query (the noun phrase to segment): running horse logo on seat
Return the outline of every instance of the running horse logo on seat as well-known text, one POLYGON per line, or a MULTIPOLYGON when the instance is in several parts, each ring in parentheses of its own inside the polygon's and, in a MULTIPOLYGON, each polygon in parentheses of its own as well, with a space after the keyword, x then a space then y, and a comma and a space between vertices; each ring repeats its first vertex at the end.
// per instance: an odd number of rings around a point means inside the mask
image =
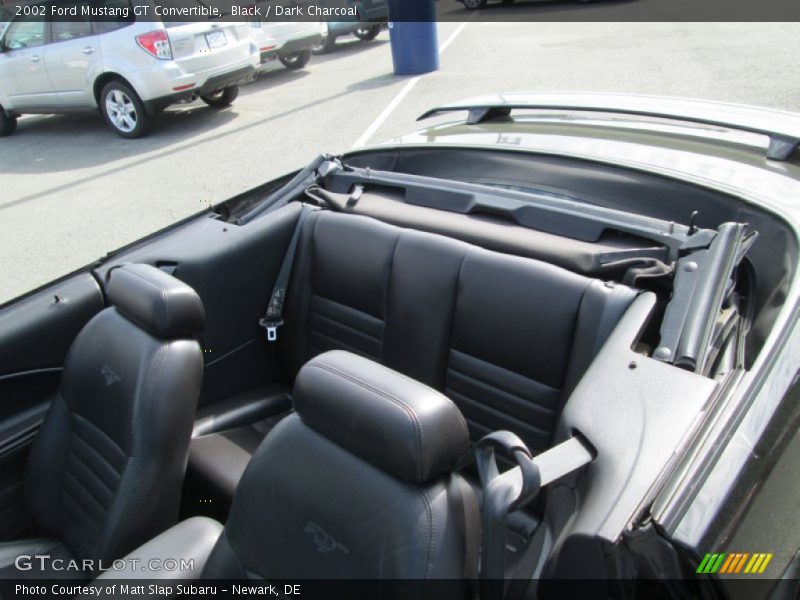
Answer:
POLYGON ((313 540, 319 552, 325 553, 339 550, 346 554, 349 554, 349 550, 343 545, 326 532, 317 524, 313 522, 308 522, 304 530, 304 532, 313 535, 313 540))
POLYGON ((101 375, 103 376, 106 386, 110 386, 121 381, 120 376, 115 373, 107 364, 104 364, 101 370, 101 375))

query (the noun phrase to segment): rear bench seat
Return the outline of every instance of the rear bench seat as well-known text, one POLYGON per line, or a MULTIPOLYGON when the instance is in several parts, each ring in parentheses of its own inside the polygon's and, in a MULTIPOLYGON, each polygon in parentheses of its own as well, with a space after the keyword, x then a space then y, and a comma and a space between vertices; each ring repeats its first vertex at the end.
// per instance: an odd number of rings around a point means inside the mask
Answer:
MULTIPOLYGON (((371 358, 446 393, 465 415, 473 440, 500 428, 517 433, 535 453, 552 446, 559 413, 575 385, 635 296, 634 289, 588 278, 540 261, 501 254, 438 235, 403 229, 366 217, 317 210, 304 222, 288 295, 284 327, 280 330, 277 355, 288 382, 311 357, 332 349, 344 349, 371 358)), ((192 444, 190 470, 224 497, 229 497, 250 456, 275 419, 270 419, 195 438, 192 444)), ((286 394, 287 388, 263 391, 266 396, 286 394)))

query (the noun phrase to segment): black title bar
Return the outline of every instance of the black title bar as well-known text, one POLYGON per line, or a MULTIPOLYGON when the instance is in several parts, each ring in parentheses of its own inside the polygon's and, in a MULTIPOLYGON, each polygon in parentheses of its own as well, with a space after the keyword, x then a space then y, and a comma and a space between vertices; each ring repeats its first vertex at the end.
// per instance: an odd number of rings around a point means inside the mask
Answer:
POLYGON ((264 22, 384 20, 410 22, 436 21, 443 22, 471 21, 590 22, 778 22, 800 21, 800 2, 793 0, 602 0, 582 2, 575 0, 517 0, 512 3, 489 0, 483 8, 468 10, 460 0, 388 0, 385 10, 374 11, 374 5, 366 15, 363 4, 357 0, 68 0, 17 2, 0 0, 0 8, 7 13, 0 21, 25 16, 40 16, 49 20, 75 21, 88 19, 102 21, 124 20, 181 22, 214 21, 260 21, 264 22))

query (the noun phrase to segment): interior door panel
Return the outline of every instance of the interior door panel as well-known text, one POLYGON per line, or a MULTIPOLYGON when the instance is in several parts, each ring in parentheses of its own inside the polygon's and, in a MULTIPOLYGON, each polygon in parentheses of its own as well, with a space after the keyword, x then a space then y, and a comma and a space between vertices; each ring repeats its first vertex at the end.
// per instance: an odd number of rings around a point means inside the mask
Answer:
POLYGON ((57 391, 63 363, 74 338, 87 322, 104 307, 103 293, 95 280, 89 273, 82 273, 60 282, 10 305, 0 310, 0 540, 9 539, 24 533, 28 527, 22 500, 22 476, 28 451, 52 397, 57 391))
POLYGON ((206 323, 201 337, 205 359, 204 379, 199 404, 204 407, 242 392, 271 382, 275 376, 270 349, 266 343, 264 330, 257 324, 264 312, 301 208, 294 203, 241 226, 207 217, 201 218, 122 253, 96 270, 98 280, 105 281, 109 270, 118 265, 132 262, 149 264, 159 267, 193 287, 203 300, 206 316, 206 323))
POLYGON ((258 322, 264 312, 299 213, 299 206, 288 206, 241 227, 207 217, 201 217, 125 250, 96 269, 95 273, 81 273, 0 309, 0 541, 31 533, 23 505, 22 480, 27 454, 52 397, 57 391, 63 363, 73 340, 85 324, 106 305, 101 284, 114 266, 134 262, 152 264, 176 276, 195 288, 203 301, 206 312, 206 323, 202 338, 205 354, 205 372, 200 404, 207 405, 269 382, 275 377, 270 351, 258 322))

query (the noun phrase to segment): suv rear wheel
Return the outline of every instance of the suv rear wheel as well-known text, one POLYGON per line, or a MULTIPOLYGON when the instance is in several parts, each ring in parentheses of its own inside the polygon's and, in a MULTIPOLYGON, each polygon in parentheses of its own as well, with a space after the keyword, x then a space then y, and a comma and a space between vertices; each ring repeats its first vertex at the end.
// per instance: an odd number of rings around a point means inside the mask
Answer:
POLYGON ((335 36, 331 35, 330 31, 327 25, 325 25, 325 32, 322 37, 322 38, 312 49, 313 54, 318 55, 328 53, 334 49, 336 42, 335 36))
POLYGON ((377 24, 375 25, 362 27, 358 29, 353 34, 358 38, 363 41, 370 41, 376 38, 379 34, 381 30, 381 24, 377 24))
POLYGON ((213 108, 223 108, 229 106, 238 97, 239 91, 239 86, 230 86, 210 95, 202 95, 201 98, 206 104, 213 108))
POLYGON ((100 109, 108 125, 120 136, 131 139, 140 137, 148 133, 152 125, 153 118, 147 114, 141 99, 129 86, 120 81, 112 81, 103 88, 100 97, 100 109))
POLYGON ((0 137, 11 135, 16 130, 17 122, 17 118, 8 115, 0 105, 0 137))
POLYGON ((297 70, 303 68, 309 63, 311 56, 311 50, 307 49, 286 55, 279 56, 279 59, 283 65, 292 70, 297 70))

